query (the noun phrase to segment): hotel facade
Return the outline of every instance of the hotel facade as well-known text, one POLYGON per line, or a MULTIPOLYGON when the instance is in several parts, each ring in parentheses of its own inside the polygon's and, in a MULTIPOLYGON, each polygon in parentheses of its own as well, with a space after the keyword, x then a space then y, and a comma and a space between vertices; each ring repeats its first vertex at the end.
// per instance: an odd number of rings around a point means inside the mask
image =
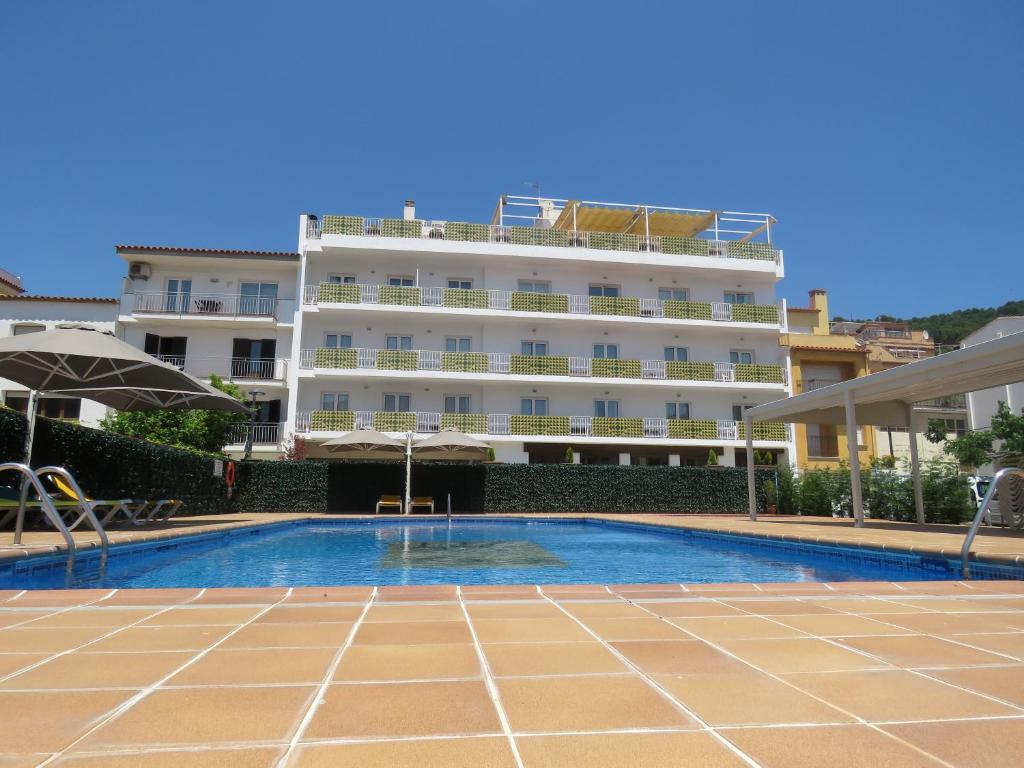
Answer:
MULTIPOLYGON (((296 253, 118 246, 128 268, 117 318, 124 339, 201 377, 213 373, 235 381, 259 406, 253 455, 277 456, 296 438, 304 439, 310 457, 326 456, 321 443, 353 429, 370 428, 397 435, 428 434, 451 426, 488 442, 502 461, 638 464, 706 464, 712 450, 721 465, 743 464, 743 408, 790 395, 788 351, 778 345, 788 317, 775 287, 784 274, 783 254, 772 241, 774 220, 770 215, 502 196, 489 223, 424 220, 407 201, 400 218, 373 218, 351 215, 301 215, 296 253)), ((791 438, 786 424, 759 424, 754 438, 757 451, 792 456, 791 438)), ((238 453, 243 436, 228 451, 238 453)))

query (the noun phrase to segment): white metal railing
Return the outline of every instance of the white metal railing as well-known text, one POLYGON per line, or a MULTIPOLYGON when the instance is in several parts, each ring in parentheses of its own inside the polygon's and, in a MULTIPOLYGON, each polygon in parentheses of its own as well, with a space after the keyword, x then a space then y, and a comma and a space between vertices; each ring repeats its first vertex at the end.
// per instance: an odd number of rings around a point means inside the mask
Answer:
POLYGON ((667 419, 663 418, 645 418, 643 420, 643 431, 644 437, 657 438, 664 438, 668 437, 668 428, 667 419))
POLYGON ((306 370, 310 370, 315 367, 316 353, 317 349, 302 349, 300 352, 300 369, 306 370))
POLYGON ((160 360, 180 370, 184 370, 186 357, 183 355, 171 355, 159 354, 154 356, 160 360))
POLYGON ((640 298, 640 316, 645 317, 664 317, 664 301, 658 299, 640 298))
POLYGON ((261 297, 233 294, 207 294, 160 292, 158 293, 134 293, 134 302, 133 313, 144 313, 171 314, 180 316, 189 315, 203 315, 241 317, 276 317, 278 298, 261 297))
POLYGON ((416 412, 417 426, 417 432, 422 433, 427 433, 438 432, 440 429, 440 424, 441 414, 429 412, 416 412))
POLYGON ((283 381, 287 375, 287 358, 227 358, 214 356, 156 355, 159 359, 193 375, 205 378, 213 374, 229 379, 243 379, 273 381, 283 381))
POLYGON ((721 362, 715 362, 714 379, 717 382, 735 382, 735 365, 731 363, 721 362))
POLYGON ((427 370, 440 371, 441 367, 442 355, 441 351, 427 350, 420 350, 417 352, 418 370, 427 370))
POLYGON ((732 321, 732 304, 721 302, 712 302, 711 306, 712 314, 712 320, 717 321, 732 321))
POLYGON ((723 440, 738 440, 738 431, 737 422, 733 420, 717 420, 717 429, 718 439, 723 440))
POLYGON ((569 312, 575 314, 590 314, 590 297, 587 295, 569 295, 569 312))
POLYGON ((295 432, 304 434, 311 431, 311 411, 296 412, 295 432))
POLYGON ((245 444, 250 426, 252 430, 252 444, 257 445, 278 445, 280 436, 280 424, 272 422, 250 424, 244 423, 232 425, 230 436, 231 444, 236 445, 245 444))
POLYGON ((358 368, 377 368, 377 349, 358 348, 357 353, 356 364, 358 368))
POLYGON ((308 305, 313 305, 318 304, 320 288, 319 284, 315 284, 313 285, 305 285, 303 289, 303 304, 308 305))
POLYGON ((887 348, 889 353, 898 359, 921 359, 932 356, 924 350, 916 349, 909 349, 887 348))
POLYGON ((361 303, 379 303, 380 285, 373 284, 375 285, 359 285, 360 297, 361 303))
POLYGON ((642 378, 647 379, 665 379, 667 376, 667 370, 666 361, 662 360, 643 360, 641 370, 642 378))
POLYGON ((306 231, 306 237, 310 239, 320 239, 322 235, 322 222, 317 217, 311 216, 307 218, 306 231))
POLYGON ((492 435, 506 435, 510 434, 510 416, 507 414, 488 414, 488 433, 492 435))
POLYGON ((488 303, 488 308, 494 310, 510 310, 512 290, 489 290, 488 293, 489 298, 488 303))
POLYGON ((570 416, 570 428, 569 432, 570 436, 590 436, 592 433, 592 417, 582 416, 570 416))
POLYGON ((358 430, 365 429, 373 429, 373 411, 354 411, 354 429, 358 430))
POLYGON ((569 373, 570 376, 578 376, 587 377, 591 376, 592 367, 591 358, 570 356, 568 359, 569 373))
POLYGON ((443 288, 439 287, 420 287, 420 298, 422 306, 442 306, 443 302, 443 288))
POLYGON ((496 374, 506 374, 510 373, 510 361, 511 357, 510 353, 488 353, 488 372, 496 374))

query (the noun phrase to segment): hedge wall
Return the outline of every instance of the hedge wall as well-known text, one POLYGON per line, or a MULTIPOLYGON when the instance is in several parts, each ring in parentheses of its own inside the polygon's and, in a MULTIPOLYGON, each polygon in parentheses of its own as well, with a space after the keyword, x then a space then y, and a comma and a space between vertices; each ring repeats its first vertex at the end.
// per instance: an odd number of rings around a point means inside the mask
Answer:
POLYGON ((229 511, 249 513, 270 512, 320 513, 328 510, 328 470, 334 463, 323 460, 305 460, 301 461, 251 461, 238 463, 236 473, 236 488, 229 511))

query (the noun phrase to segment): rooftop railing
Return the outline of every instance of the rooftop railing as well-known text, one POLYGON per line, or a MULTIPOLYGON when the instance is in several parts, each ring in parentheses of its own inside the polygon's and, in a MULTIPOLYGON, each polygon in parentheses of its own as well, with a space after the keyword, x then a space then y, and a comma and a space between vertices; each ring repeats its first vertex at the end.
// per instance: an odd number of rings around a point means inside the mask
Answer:
POLYGON ((779 262, 779 251, 769 243, 694 237, 643 235, 623 233, 557 229, 548 227, 495 225, 460 222, 416 220, 327 215, 320 219, 307 219, 307 238, 318 239, 328 235, 344 235, 390 238, 430 239, 462 242, 495 243, 523 246, 540 246, 566 248, 583 248, 631 252, 649 252, 676 255, 779 262))
POLYGON ((131 306, 132 313, 168 314, 180 316, 259 317, 276 318, 278 303, 278 298, 259 297, 234 294, 205 294, 156 292, 127 294, 134 302, 131 306))
POLYGON ((786 382, 785 369, 782 365, 695 361, 676 361, 544 355, 540 356, 506 353, 470 352, 444 352, 436 350, 400 350, 365 348, 317 348, 300 350, 300 368, 305 370, 322 369, 363 369, 547 376, 614 378, 621 379, 698 381, 728 383, 757 383, 784 386, 786 382))
POLYGON ((773 325, 779 325, 781 316, 778 305, 739 304, 630 297, 612 297, 502 290, 330 283, 304 287, 303 302, 308 305, 331 304, 368 304, 410 306, 425 306, 454 309, 485 309, 503 311, 596 315, 724 322, 740 322, 773 325))

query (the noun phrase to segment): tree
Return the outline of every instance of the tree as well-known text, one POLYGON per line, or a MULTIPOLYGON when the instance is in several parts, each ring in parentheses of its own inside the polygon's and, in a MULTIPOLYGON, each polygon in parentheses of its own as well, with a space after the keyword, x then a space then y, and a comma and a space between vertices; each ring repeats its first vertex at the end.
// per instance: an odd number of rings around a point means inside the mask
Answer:
POLYGON ((1024 408, 1019 415, 1012 413, 1005 402, 999 401, 996 413, 993 417, 991 424, 991 433, 994 438, 1001 441, 1000 448, 994 453, 993 458, 998 458, 1003 463, 1008 465, 1019 464, 1024 460, 1024 408))
POLYGON ((947 436, 947 429, 944 421, 940 419, 929 419, 927 425, 924 435, 927 440, 934 444, 938 444, 944 442, 947 436))
MULTIPOLYGON (((155 410, 151 411, 118 411, 107 415, 100 424, 103 429, 117 434, 144 439, 153 442, 219 454, 230 441, 232 428, 235 424, 247 424, 250 417, 240 413, 221 411, 193 410, 155 410)), ((240 401, 244 402, 243 393, 234 383, 224 381, 214 374, 210 382, 213 387, 222 391, 240 401)))
POLYGON ((956 459, 962 470, 972 470, 989 462, 992 454, 993 434, 987 430, 980 430, 965 433, 965 434, 952 440, 948 440, 943 447, 944 452, 956 459))

